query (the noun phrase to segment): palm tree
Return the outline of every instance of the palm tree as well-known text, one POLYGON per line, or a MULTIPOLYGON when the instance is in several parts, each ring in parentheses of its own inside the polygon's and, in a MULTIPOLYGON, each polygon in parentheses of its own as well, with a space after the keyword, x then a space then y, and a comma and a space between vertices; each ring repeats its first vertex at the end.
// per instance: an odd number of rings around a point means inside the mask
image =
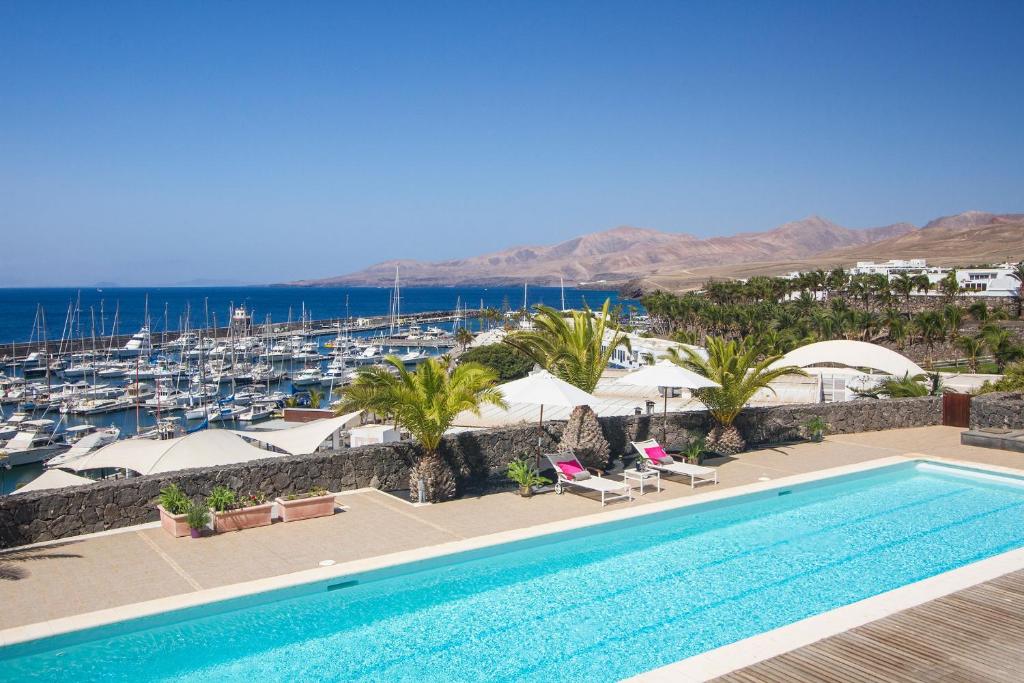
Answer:
POLYGON ((956 345, 965 355, 971 373, 978 373, 978 358, 983 348, 983 342, 979 337, 959 336, 956 340, 956 345))
POLYGON ((940 340, 944 334, 945 326, 945 322, 942 316, 934 311, 922 311, 913 317, 912 322, 922 342, 926 344, 928 351, 927 360, 930 366, 932 353, 935 342, 940 340))
POLYGON ((309 404, 310 408, 316 409, 320 408, 321 403, 323 399, 323 392, 319 390, 315 389, 311 389, 308 391, 309 397, 309 404))
POLYGON ((953 268, 938 284, 938 288, 947 300, 952 301, 961 293, 962 289, 957 278, 957 271, 953 268))
POLYGON ((670 349, 670 359, 678 365, 695 372, 717 383, 720 387, 694 390, 694 395, 706 405, 716 425, 708 436, 708 449, 723 454, 737 453, 745 448, 746 444, 734 421, 748 401, 761 389, 773 390, 769 384, 780 377, 792 374, 807 375, 802 369, 794 366, 769 367, 782 357, 774 355, 759 358, 758 345, 746 340, 739 342, 718 337, 708 337, 706 341, 707 359, 689 347, 683 347, 681 354, 676 348, 670 349))
POLYGON ((903 296, 905 302, 908 302, 915 285, 912 277, 907 272, 900 272, 890 283, 893 291, 897 294, 903 296))
POLYGON ((440 501, 454 497, 456 490, 455 474, 439 452, 442 437, 459 413, 467 410, 479 416, 481 405, 488 404, 505 407, 501 392, 494 386, 498 376, 495 371, 478 363, 464 363, 451 370, 435 358, 428 358, 413 371, 408 370, 399 358, 389 355, 385 360, 386 366, 374 366, 361 369, 353 383, 345 391, 337 411, 340 415, 355 410, 367 410, 394 421, 396 427, 405 427, 419 442, 423 453, 410 469, 410 496, 418 495, 419 482, 423 481, 427 500, 440 501))
POLYGON ((910 376, 908 372, 902 377, 892 377, 885 380, 874 389, 857 393, 862 396, 876 398, 883 396, 894 398, 922 397, 929 395, 929 390, 922 382, 926 379, 925 375, 910 376))
POLYGON ((954 304, 948 304, 943 308, 942 315, 945 321, 948 326, 948 330, 951 337, 955 337, 959 332, 962 325, 963 317, 963 309, 954 304))
POLYGON ((832 293, 843 289, 849 281, 850 277, 848 273, 841 267, 836 267, 827 275, 825 287, 826 299, 831 298, 832 293))
POLYGON ((619 322, 615 322, 614 327, 609 327, 609 322, 619 318, 610 311, 610 299, 606 299, 600 312, 595 313, 585 306, 583 311, 573 311, 569 318, 551 307, 538 304, 533 321, 534 330, 513 333, 507 336, 504 341, 529 357, 556 376, 588 393, 593 393, 602 374, 616 350, 621 347, 632 351, 628 336, 620 330, 619 322))
POLYGON ((1024 308, 1024 261, 1020 261, 1015 265, 1010 273, 1010 277, 1011 277, 1018 281, 1018 317, 1020 317, 1024 308))
POLYGON ((467 348, 468 344, 472 342, 475 338, 471 331, 463 327, 459 327, 455 332, 454 337, 455 340, 460 346, 463 351, 467 348))
POLYGON ((1002 373, 1006 365, 1024 357, 1024 349, 1019 345, 1014 343, 1012 336, 1008 330, 990 322, 981 328, 980 333, 993 357, 999 372, 1002 373))
POLYGON ((986 302, 982 301, 978 301, 971 304, 968 308, 968 312, 974 320, 983 324, 988 321, 990 317, 990 313, 986 302))

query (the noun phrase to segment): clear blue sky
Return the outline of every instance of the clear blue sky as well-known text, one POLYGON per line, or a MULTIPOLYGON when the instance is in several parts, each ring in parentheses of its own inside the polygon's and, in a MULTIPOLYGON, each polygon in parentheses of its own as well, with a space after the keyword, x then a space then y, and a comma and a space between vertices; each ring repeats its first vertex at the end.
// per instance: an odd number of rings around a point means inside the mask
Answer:
POLYGON ((0 284, 165 283, 203 278, 264 282, 343 273, 386 258, 447 258, 525 243, 547 243, 622 224, 709 235, 765 228, 815 212, 854 228, 970 210, 1024 211, 1024 2, 761 2, 368 2, 5 2, 0 9, 0 284))

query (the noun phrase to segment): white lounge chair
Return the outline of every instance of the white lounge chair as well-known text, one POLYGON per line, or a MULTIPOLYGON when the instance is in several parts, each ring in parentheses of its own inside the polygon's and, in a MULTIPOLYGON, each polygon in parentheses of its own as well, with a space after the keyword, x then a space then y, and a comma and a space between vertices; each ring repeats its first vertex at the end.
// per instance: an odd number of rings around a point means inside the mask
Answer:
POLYGON ((591 474, 582 464, 570 450, 561 453, 545 454, 557 474, 556 493, 561 494, 566 486, 572 486, 591 491, 600 493, 602 506, 606 505, 607 501, 624 498, 628 500, 632 499, 630 487, 624 482, 619 482, 596 475, 591 474))
POLYGON ((652 439, 642 442, 631 442, 633 446, 647 466, 665 473, 689 476, 692 489, 699 483, 718 483, 717 470, 714 468, 677 462, 673 460, 671 463, 663 462, 656 460, 648 453, 646 449, 661 448, 656 440, 652 439))

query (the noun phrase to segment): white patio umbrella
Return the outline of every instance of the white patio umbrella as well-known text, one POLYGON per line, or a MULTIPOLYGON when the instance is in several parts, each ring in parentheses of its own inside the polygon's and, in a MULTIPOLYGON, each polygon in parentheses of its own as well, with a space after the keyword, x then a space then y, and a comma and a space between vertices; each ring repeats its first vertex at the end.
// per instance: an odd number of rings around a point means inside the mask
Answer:
POLYGON ((590 394, 563 380, 556 377, 546 370, 542 370, 524 378, 501 385, 498 388, 507 402, 540 405, 540 418, 538 424, 538 461, 540 453, 542 434, 543 413, 545 405, 573 407, 590 404, 597 399, 590 394))
POLYGON ((626 384, 637 386, 665 388, 663 408, 663 442, 666 434, 668 388, 684 388, 690 390, 704 388, 720 387, 720 385, 705 377, 665 359, 645 367, 623 376, 619 381, 626 384))

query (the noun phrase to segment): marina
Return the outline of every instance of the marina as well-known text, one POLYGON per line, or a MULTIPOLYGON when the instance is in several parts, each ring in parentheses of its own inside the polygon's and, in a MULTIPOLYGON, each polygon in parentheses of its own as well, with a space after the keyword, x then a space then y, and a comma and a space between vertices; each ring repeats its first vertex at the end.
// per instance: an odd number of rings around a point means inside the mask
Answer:
MULTIPOLYGON (((340 296, 348 316, 315 320, 304 300, 288 309, 298 311, 297 319, 275 322, 272 312, 257 320, 254 304, 237 304, 219 317, 209 309, 209 290, 202 295, 203 309, 197 314, 186 297, 174 324, 167 303, 161 316, 150 312, 151 295, 134 291, 143 310, 138 329, 130 334, 118 334, 137 314, 118 298, 109 321, 104 298, 102 321, 83 292, 66 290, 66 311, 56 336, 47 329, 47 309, 37 303, 26 341, 9 341, 0 355, 0 448, 0 494, 10 493, 39 475, 48 464, 58 465, 71 451, 81 455, 85 446, 99 447, 119 438, 171 438, 206 428, 251 429, 279 414, 285 406, 327 408, 337 397, 338 390, 353 380, 357 369, 382 363, 388 355, 396 355, 411 369, 424 359, 458 351, 454 333, 462 327, 477 333, 503 324, 512 311, 509 299, 518 295, 520 306, 565 295, 561 290, 533 292, 517 288, 489 291, 489 298, 481 298, 475 310, 462 306, 462 296, 456 292, 453 309, 430 306, 452 296, 452 289, 438 288, 427 294, 415 288, 402 290, 398 284, 384 292, 389 304, 369 314, 367 301, 348 295, 340 296), (407 298, 430 310, 402 311, 407 298), (509 310, 500 313, 485 304, 494 303, 509 310)), ((335 298, 339 293, 304 290, 303 297, 335 298)), ((247 293, 250 300, 266 290, 276 296, 281 288, 261 288, 247 293)), ((582 300, 585 294, 571 289, 573 300, 582 300)), ((372 289, 373 298, 379 298, 382 290, 372 289)))

